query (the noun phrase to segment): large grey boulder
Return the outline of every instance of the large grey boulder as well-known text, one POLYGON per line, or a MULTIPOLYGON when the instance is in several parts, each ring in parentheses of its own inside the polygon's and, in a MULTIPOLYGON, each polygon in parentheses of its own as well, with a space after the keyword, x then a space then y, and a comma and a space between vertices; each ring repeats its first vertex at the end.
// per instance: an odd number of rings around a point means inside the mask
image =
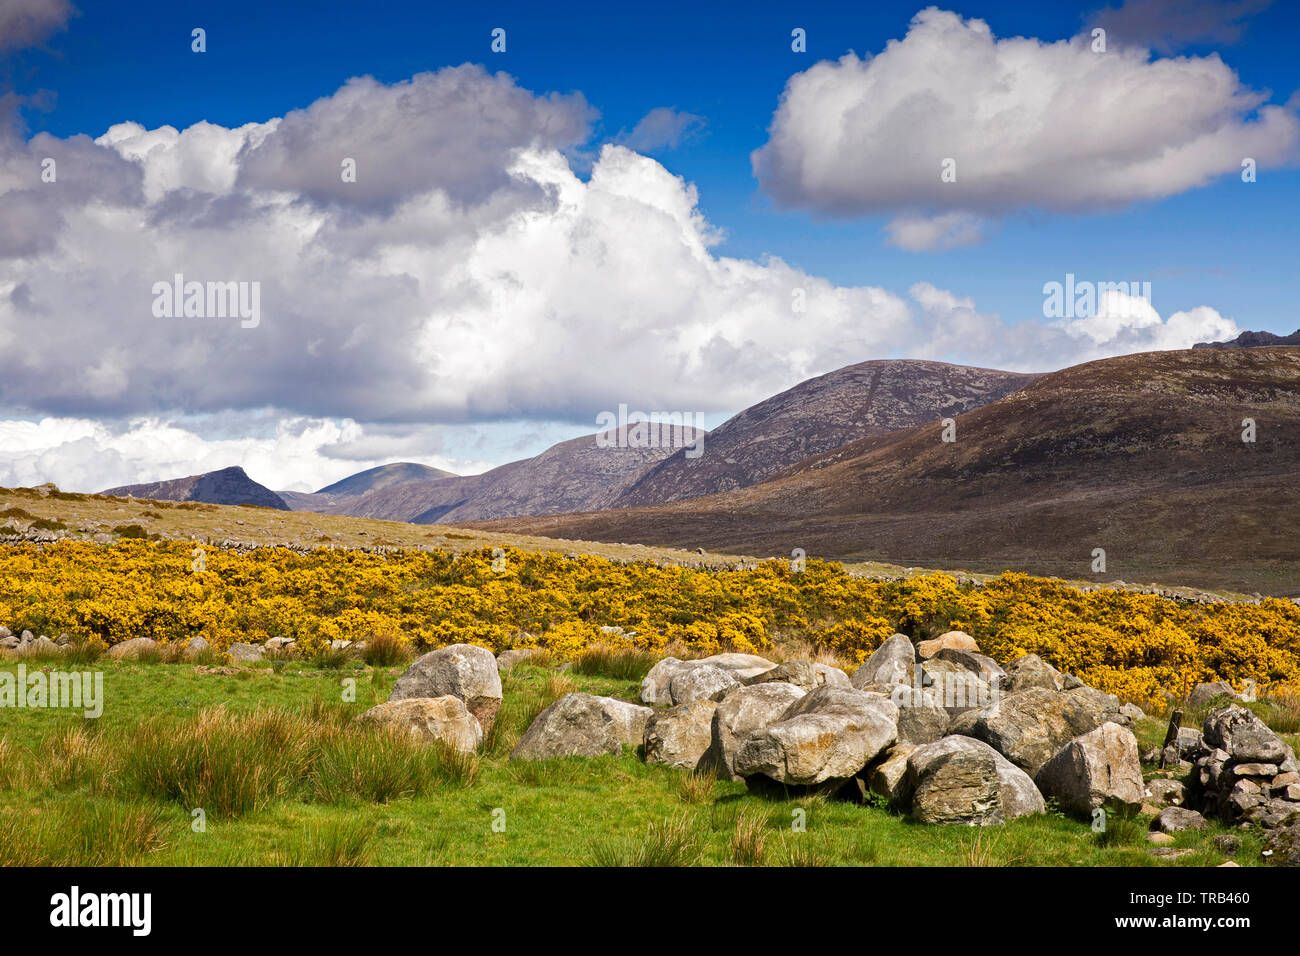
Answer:
POLYGON ((931 662, 938 661, 945 661, 956 664, 988 681, 992 681, 995 677, 1000 682, 1007 676, 1006 671, 991 658, 976 651, 961 650, 953 648, 944 648, 931 657, 931 662))
POLYGON ((1146 790, 1143 779, 1136 739, 1130 730, 1112 722, 1106 722, 1095 730, 1075 738, 1058 751, 1036 774, 1034 780, 1043 796, 1055 798, 1064 811, 1089 818, 1094 809, 1103 808, 1116 813, 1131 814, 1140 810, 1146 790))
POLYGON ((742 745, 735 759, 735 771, 741 776, 761 775, 787 785, 808 786, 852 778, 883 750, 897 739, 898 708, 884 696, 841 687, 824 686, 808 694, 790 706, 778 721, 749 735, 742 745))
POLYGON ((197 636, 187 641, 182 652, 183 658, 187 660, 193 660, 197 659, 204 653, 211 650, 211 644, 203 636, 197 636))
POLYGON ((1294 762, 1295 756, 1290 747, 1275 733, 1248 709, 1237 705, 1228 705, 1212 712, 1204 719, 1203 738, 1207 748, 1216 748, 1228 753, 1228 764, 1265 763, 1281 765, 1289 759, 1294 762))
POLYGON ((909 685, 914 682, 914 667, 917 659, 915 649, 910 639, 904 634, 895 634, 886 640, 855 670, 850 679, 851 685, 857 689, 879 688, 883 689, 902 684, 909 685))
POLYGON ((713 719, 719 704, 710 700, 700 700, 677 706, 665 711, 654 712, 646 724, 644 735, 644 757, 646 762, 694 770, 701 768, 706 762, 712 741, 713 719))
POLYGON ((941 705, 939 696, 931 690, 922 690, 909 686, 895 686, 888 697, 898 708, 898 741, 917 745, 936 741, 946 735, 952 719, 948 711, 941 705))
POLYGON ((922 680, 925 691, 953 717, 986 706, 995 705, 1001 695, 1000 684, 963 665, 936 655, 922 664, 922 680))
POLYGON ((891 746, 865 773, 867 790, 889 801, 894 807, 905 808, 910 804, 910 793, 907 780, 907 769, 909 757, 916 749, 915 745, 900 741, 891 746))
POLYGON ((844 671, 826 664, 809 660, 794 660, 785 662, 769 670, 744 680, 745 685, 774 682, 784 682, 793 684, 806 692, 824 685, 851 687, 850 679, 844 671))
POLYGON ((502 688, 496 659, 490 650, 475 645, 457 644, 429 652, 419 657, 397 681, 389 697, 390 702, 411 698, 436 698, 450 695, 461 699, 479 722, 485 734, 490 732, 501 706, 502 688))
MULTIPOLYGON (((727 673, 737 685, 776 666, 773 662, 755 655, 727 653, 696 660, 687 661, 671 657, 665 658, 654 665, 642 681, 641 698, 643 703, 653 706, 673 705, 688 702, 684 699, 674 699, 671 690, 672 681, 698 668, 707 667, 717 668, 727 673)), ((701 684, 711 683, 719 685, 712 693, 717 693, 723 682, 715 675, 711 674, 699 681, 684 681, 678 685, 690 694, 696 694, 701 684)))
POLYGON ((785 682, 771 682, 742 687, 731 692, 717 706, 712 723, 710 755, 709 762, 713 764, 720 775, 732 779, 742 779, 735 771, 735 757, 747 737, 752 733, 776 722, 798 700, 805 696, 805 692, 795 685, 785 682))
POLYGON ((958 734, 984 741, 1027 773, 1034 774, 1070 740, 1095 730, 1109 719, 1108 710, 1093 696, 1071 692, 1056 692, 1042 688, 1034 688, 1004 696, 996 704, 956 716, 949 728, 949 735, 958 734))
POLYGON ((232 661, 239 663, 250 663, 260 661, 264 658, 264 650, 262 646, 249 644, 244 642, 231 643, 227 651, 232 661))
POLYGON ((625 744, 634 746, 642 742, 647 724, 653 713, 652 709, 609 698, 582 693, 572 693, 563 697, 542 711, 529 727, 512 752, 510 760, 537 760, 561 756, 578 756, 593 757, 607 754, 618 755, 625 744))
POLYGON ((476 749, 483 739, 483 732, 479 723, 459 698, 449 695, 438 698, 410 698, 382 703, 358 716, 357 722, 408 733, 422 740, 437 741, 461 752, 470 752, 476 749))
POLYGON ((669 698, 675 706, 703 700, 720 700, 728 693, 742 685, 731 672, 720 667, 709 665, 704 665, 684 669, 674 675, 669 683, 669 698))
POLYGON ((1022 816, 1045 812, 1045 801, 1029 776, 983 742, 968 737, 950 736, 939 741, 918 747, 908 758, 906 785, 911 792, 911 813, 917 820, 927 823, 956 823, 981 826, 1002 823, 1022 816))
POLYGON ((1012 693, 1037 688, 1059 691, 1064 689, 1064 676, 1036 655, 1028 654, 1011 661, 1004 668, 1006 675, 1000 684, 1004 693, 1012 693))
POLYGON ((1198 683, 1191 692, 1188 699, 1191 707, 1198 709, 1207 705, 1216 697, 1224 696, 1232 700, 1240 700, 1241 698, 1231 686, 1225 682, 1214 682, 1210 683, 1198 683))

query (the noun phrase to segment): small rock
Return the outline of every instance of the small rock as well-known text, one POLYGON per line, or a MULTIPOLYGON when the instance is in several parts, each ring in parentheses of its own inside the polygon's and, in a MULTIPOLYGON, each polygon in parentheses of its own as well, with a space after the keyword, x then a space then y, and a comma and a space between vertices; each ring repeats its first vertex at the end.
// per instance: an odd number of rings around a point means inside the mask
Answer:
POLYGON ((976 641, 969 635, 960 631, 949 631, 936 638, 920 642, 917 646, 917 650, 921 659, 925 660, 936 656, 941 650, 950 649, 974 652, 978 653, 980 649, 976 641))
POLYGON ((1174 833, 1186 830, 1198 830, 1207 826, 1207 822, 1201 814, 1193 810, 1183 807, 1166 807, 1159 815, 1152 825, 1165 833, 1174 833))

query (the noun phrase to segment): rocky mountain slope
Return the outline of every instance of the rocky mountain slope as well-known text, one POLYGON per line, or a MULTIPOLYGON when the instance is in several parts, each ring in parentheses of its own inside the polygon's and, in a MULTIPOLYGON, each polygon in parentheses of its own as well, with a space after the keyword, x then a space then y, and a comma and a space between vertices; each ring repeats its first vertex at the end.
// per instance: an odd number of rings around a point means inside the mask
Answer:
POLYGON ((1258 347, 1281 346, 1300 346, 1300 329, 1289 335, 1281 336, 1265 331, 1244 331, 1236 338, 1228 341, 1196 343, 1193 348, 1199 349, 1249 348, 1258 347))
POLYGON ((693 458, 680 450, 655 466, 615 500, 613 507, 630 507, 671 502, 753 485, 810 456, 825 453, 857 439, 954 416, 993 401, 1034 381, 1039 376, 915 360, 880 360, 860 363, 805 381, 738 414, 708 434, 704 454, 693 458))
POLYGON ((174 501, 192 501, 230 505, 254 505, 289 511, 289 507, 279 495, 251 479, 241 467, 235 466, 212 472, 159 482, 122 486, 105 490, 102 494, 120 497, 133 496, 137 498, 174 501))
POLYGON ((937 422, 861 439, 825 455, 814 456, 752 487, 663 506, 487 523, 480 527, 565 538, 637 542, 787 556, 796 547, 818 556, 966 567, 975 570, 1008 568, 1096 579, 1174 577, 1206 587, 1265 581, 1270 594, 1300 591, 1300 500, 1293 476, 1300 467, 1300 351, 1286 347, 1142 353, 1088 363, 1048 375, 988 405, 956 417, 956 441, 944 442, 937 422), (1107 571, 1093 576, 1090 567, 1096 547, 1106 550, 1107 571), (1246 418, 1255 422, 1254 441, 1243 441, 1246 418))
POLYGON ((293 510, 300 510, 324 512, 327 508, 341 506, 346 508, 346 499, 356 498, 369 493, 416 481, 427 481, 456 476, 451 472, 416 463, 400 462, 375 467, 359 472, 311 493, 284 491, 277 492, 293 510))

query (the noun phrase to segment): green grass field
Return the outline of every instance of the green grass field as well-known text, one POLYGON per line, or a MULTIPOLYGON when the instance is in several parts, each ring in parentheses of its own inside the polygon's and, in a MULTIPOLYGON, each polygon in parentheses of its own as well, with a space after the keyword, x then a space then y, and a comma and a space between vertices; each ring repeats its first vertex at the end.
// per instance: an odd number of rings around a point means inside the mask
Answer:
MULTIPOLYGON (((578 690, 635 700, 638 680, 524 666, 504 676, 505 702, 496 729, 476 756, 456 758, 436 749, 349 728, 350 718, 385 698, 402 667, 372 667, 355 661, 330 669, 292 661, 242 667, 229 674, 184 664, 102 662, 106 707, 98 721, 53 709, 0 709, 0 865, 812 865, 943 865, 1116 866, 1215 865, 1228 859, 1211 844, 1222 828, 1179 835, 1174 846, 1195 851, 1172 861, 1153 857, 1145 837, 1147 819, 1113 820, 1105 835, 1057 813, 984 829, 916 825, 882 807, 822 797, 790 799, 748 793, 743 785, 644 764, 630 749, 619 758, 566 758, 540 763, 508 762, 509 751, 537 712, 563 693, 578 690), (355 681, 355 702, 342 701, 345 680, 355 681), (195 824, 197 807, 205 811, 203 827, 195 824)), ((1248 832, 1234 831, 1244 845, 1234 858, 1244 866, 1260 862, 1258 840, 1248 832)), ((1163 735, 1163 721, 1149 719, 1138 730, 1144 748, 1163 735)))

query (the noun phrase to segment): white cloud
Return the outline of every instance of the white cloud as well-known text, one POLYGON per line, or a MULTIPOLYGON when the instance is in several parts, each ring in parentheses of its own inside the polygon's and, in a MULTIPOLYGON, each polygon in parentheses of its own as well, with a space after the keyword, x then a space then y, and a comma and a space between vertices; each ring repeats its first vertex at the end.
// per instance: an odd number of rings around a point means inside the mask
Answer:
POLYGON ((3 0, 0 4, 0 52, 17 50, 41 43, 52 34, 66 27, 67 21, 74 12, 72 5, 68 0, 3 0))
MULTIPOLYGON (((907 34, 871 58, 848 54, 836 61, 822 61, 789 79, 770 127, 768 142, 753 154, 753 167, 764 189, 780 203, 838 216, 890 212, 912 217, 957 211, 988 217, 1026 207, 1079 211, 1165 197, 1202 186, 1221 175, 1238 172, 1243 157, 1252 156, 1262 165, 1295 161, 1300 134, 1300 120, 1294 108, 1266 104, 1267 95, 1247 88, 1218 56, 1153 59, 1144 48, 1121 47, 1095 54, 1086 35, 1049 44, 1033 38, 996 38, 985 22, 929 7, 916 15, 907 34), (955 180, 940 176, 946 160, 955 162, 955 180)), ((925 228, 906 218, 894 231, 905 239, 925 228)))
POLYGON ((886 224, 889 244, 908 251, 925 251, 971 245, 983 238, 984 224, 979 218, 967 213, 958 212, 931 216, 900 216, 886 224))

